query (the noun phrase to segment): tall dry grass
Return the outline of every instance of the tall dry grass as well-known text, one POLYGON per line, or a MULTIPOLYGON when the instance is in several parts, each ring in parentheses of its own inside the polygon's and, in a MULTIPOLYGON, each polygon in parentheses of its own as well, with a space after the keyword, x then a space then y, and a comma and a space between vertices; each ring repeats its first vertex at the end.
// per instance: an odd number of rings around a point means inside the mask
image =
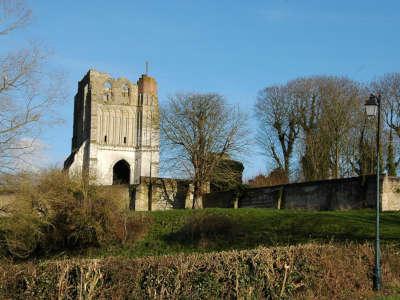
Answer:
MULTIPOLYGON (((96 259, 81 259, 15 264, 5 262, 0 265, 0 298, 92 299, 365 299, 375 295, 372 289, 373 247, 368 244, 329 245, 308 244, 288 247, 264 248, 251 250, 222 252, 217 253, 155 257, 148 257, 137 259, 116 258, 96 259)), ((383 294, 389 294, 400 290, 400 260, 399 249, 388 246, 383 248, 383 294)))
POLYGON ((8 214, 0 219, 0 245, 2 252, 21 259, 51 253, 65 251, 73 251, 115 243, 124 243, 132 240, 148 226, 149 220, 129 215, 126 211, 121 210, 120 199, 115 196, 111 190, 88 184, 88 180, 82 180, 82 177, 70 177, 65 173, 59 170, 49 170, 36 174, 24 174, 20 176, 16 176, 13 183, 15 199, 8 210, 8 214))

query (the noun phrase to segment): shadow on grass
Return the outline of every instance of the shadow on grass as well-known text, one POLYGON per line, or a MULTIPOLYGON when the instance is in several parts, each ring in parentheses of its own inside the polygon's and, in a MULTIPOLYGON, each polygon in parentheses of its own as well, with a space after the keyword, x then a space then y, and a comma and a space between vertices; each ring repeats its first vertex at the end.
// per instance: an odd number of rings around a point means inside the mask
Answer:
MULTIPOLYGON (((212 250, 221 250, 250 248, 261 246, 293 245, 312 241, 321 242, 360 242, 373 241, 375 237, 375 215, 373 211, 329 212, 300 212, 286 211, 277 213, 258 213, 243 215, 228 213, 227 215, 207 212, 197 213, 188 216, 185 223, 178 229, 161 237, 167 244, 193 248, 206 248, 212 250)), ((400 220, 399 215, 388 213, 382 217, 382 230, 381 234, 382 242, 400 242, 400 220)))

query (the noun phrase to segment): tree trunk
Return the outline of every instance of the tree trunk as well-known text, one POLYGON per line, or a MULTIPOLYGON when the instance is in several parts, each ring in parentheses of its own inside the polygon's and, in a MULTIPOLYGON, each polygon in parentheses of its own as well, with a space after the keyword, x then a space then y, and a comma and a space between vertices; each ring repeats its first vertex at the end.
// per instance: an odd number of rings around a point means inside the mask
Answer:
POLYGON ((203 207, 203 200, 202 185, 196 182, 197 183, 194 183, 193 201, 192 209, 202 209, 203 207))

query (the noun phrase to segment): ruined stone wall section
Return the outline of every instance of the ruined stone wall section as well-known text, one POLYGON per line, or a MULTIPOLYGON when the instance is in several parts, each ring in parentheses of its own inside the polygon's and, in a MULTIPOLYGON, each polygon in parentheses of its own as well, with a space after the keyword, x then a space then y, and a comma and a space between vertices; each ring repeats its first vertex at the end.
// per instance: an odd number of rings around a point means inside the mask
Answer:
POLYGON ((190 193, 192 193, 189 182, 185 180, 181 180, 169 178, 158 178, 140 177, 140 183, 134 186, 132 194, 132 203, 131 208, 137 211, 159 210, 180 209, 185 208, 185 202, 190 193))

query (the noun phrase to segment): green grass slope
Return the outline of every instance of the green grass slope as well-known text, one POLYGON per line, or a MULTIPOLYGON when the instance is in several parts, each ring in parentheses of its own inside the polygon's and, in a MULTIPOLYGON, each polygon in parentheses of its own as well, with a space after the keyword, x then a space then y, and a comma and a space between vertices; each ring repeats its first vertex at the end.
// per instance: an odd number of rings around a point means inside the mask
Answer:
MULTIPOLYGON (((147 230, 133 243, 128 243, 124 246, 117 246, 100 249, 92 249, 86 255, 96 257, 100 256, 119 255, 130 257, 136 257, 152 255, 165 255, 179 253, 207 252, 237 249, 247 249, 262 246, 292 245, 313 242, 323 243, 328 242, 352 242, 363 243, 367 241, 373 241, 375 236, 375 212, 370 210, 335 211, 323 212, 296 210, 247 209, 206 209, 201 211, 179 210, 136 213, 151 217, 144 220, 153 220, 145 224, 147 230)), ((391 243, 400 244, 400 212, 383 212, 381 216, 381 237, 382 243, 391 243)))

